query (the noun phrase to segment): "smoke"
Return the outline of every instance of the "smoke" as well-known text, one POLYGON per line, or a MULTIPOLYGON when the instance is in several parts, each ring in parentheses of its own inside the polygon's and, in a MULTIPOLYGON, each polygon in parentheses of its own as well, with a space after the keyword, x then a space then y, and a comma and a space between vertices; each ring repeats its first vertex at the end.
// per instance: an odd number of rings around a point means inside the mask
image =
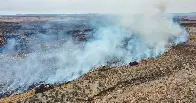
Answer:
MULTIPOLYGON (((130 13, 135 9, 127 9, 127 11, 121 11, 121 9, 116 13, 117 17, 111 16, 104 16, 104 19, 99 20, 93 19, 94 20, 89 20, 88 25, 96 29, 92 32, 89 33, 93 37, 84 42, 78 42, 74 41, 72 37, 66 36, 60 37, 65 41, 52 46, 45 44, 48 46, 44 46, 39 42, 48 41, 55 41, 55 35, 53 31, 47 29, 52 26, 48 25, 42 26, 49 31, 44 34, 38 33, 36 34, 39 38, 26 43, 29 49, 28 53, 27 53, 21 58, 13 56, 15 51, 12 49, 18 44, 16 40, 10 39, 4 49, 0 56, 0 79, 1 77, 0 84, 2 84, 1 88, 0 93, 4 93, 11 90, 19 90, 16 92, 20 92, 27 89, 32 84, 41 82, 48 83, 59 83, 72 80, 77 78, 82 75, 88 72, 95 67, 97 67, 102 64, 108 65, 114 62, 119 64, 112 64, 115 65, 120 65, 127 64, 134 61, 139 61, 142 59, 157 57, 161 55, 169 46, 174 45, 186 41, 188 36, 185 30, 171 20, 173 19, 168 17, 165 11, 167 6, 167 2, 162 2, 158 0, 153 1, 153 5, 148 8, 142 8, 146 12, 139 14, 134 14, 130 13), (46 35, 47 33, 54 35, 46 35)), ((68 35, 65 33, 59 33, 62 35, 68 35)), ((72 27, 68 27, 68 29, 72 27)))

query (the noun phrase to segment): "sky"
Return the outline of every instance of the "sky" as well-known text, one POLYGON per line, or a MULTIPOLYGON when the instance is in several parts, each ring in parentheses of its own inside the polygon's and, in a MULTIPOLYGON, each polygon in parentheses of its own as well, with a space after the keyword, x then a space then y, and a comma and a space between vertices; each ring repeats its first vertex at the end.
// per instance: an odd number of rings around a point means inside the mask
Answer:
MULTIPOLYGON (((145 8, 150 7, 156 3, 154 2, 161 1, 159 0, 0 0, 0 14, 35 14, 39 13, 42 14, 58 14, 87 13, 112 13, 126 11, 142 12, 145 8)), ((195 12, 196 10, 196 0, 160 0, 163 1, 170 1, 167 3, 167 7, 166 11, 174 13, 178 12, 195 12)))

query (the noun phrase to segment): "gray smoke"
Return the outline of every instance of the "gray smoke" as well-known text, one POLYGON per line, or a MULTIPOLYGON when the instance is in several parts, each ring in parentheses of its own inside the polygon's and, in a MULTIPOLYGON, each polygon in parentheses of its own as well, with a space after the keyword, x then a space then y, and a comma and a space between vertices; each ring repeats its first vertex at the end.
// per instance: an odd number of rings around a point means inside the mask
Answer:
MULTIPOLYGON (((139 61, 143 59, 151 58, 160 56, 169 46, 178 44, 187 40, 188 36, 185 30, 175 23, 167 15, 164 11, 166 8, 165 3, 159 2, 159 6, 155 6, 151 7, 146 11, 144 13, 135 15, 131 14, 131 9, 126 11, 118 12, 118 19, 112 20, 112 18, 108 17, 112 22, 112 24, 106 24, 106 26, 100 26, 95 22, 90 24, 99 29, 93 34, 94 38, 84 43, 79 44, 74 42, 71 38, 64 38, 67 40, 61 44, 57 44, 59 48, 45 48, 36 41, 32 41, 31 52, 27 54, 22 58, 18 58, 13 56, 13 47, 18 43, 12 38, 8 43, 5 50, 0 56, 0 79, 1 77, 0 84, 4 85, 0 89, 0 94, 10 90, 15 90, 19 87, 18 92, 25 90, 34 83, 44 82, 45 83, 59 83, 72 80, 77 78, 82 75, 88 72, 93 68, 97 67, 103 64, 107 65, 109 61, 116 59, 120 65, 135 61, 139 61)), ((44 36, 40 33, 40 38, 51 40, 54 38, 51 36, 44 36)))

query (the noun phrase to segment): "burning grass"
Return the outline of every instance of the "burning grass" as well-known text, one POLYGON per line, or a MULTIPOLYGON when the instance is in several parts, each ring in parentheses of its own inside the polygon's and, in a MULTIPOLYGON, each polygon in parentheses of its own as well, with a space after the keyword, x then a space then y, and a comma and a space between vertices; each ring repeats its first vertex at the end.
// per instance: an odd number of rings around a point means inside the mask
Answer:
POLYGON ((95 71, 88 73, 84 75, 85 79, 79 79, 71 82, 69 88, 58 89, 54 89, 37 95, 40 95, 25 100, 29 102, 34 100, 43 101, 48 101, 63 100, 60 102, 89 102, 87 101, 94 102, 114 102, 127 101, 132 102, 130 101, 139 102, 143 101, 145 102, 149 101, 154 102, 158 102, 162 101, 169 102, 174 101, 172 102, 182 101, 189 102, 194 101, 194 96, 196 95, 193 91, 195 87, 194 83, 196 78, 194 78, 196 65, 195 62, 196 58, 194 49, 196 45, 190 45, 191 41, 187 44, 183 44, 172 47, 168 52, 163 54, 160 58, 150 59, 140 63, 136 66, 131 66, 113 67, 105 71, 95 71), (64 97, 62 99, 58 99, 59 96, 49 97, 54 94, 57 94, 64 97), (46 95, 48 99, 43 99, 46 95))
POLYGON ((33 95, 32 97, 24 96, 25 98, 18 101, 19 102, 31 102, 35 101, 46 102, 48 101, 53 102, 58 102, 56 101, 63 102, 118 102, 122 101, 133 102, 142 102, 140 101, 147 102, 147 101, 154 102, 161 102, 159 101, 168 102, 178 102, 176 101, 193 102, 194 100, 194 96, 196 95, 194 91, 195 86, 194 84, 196 81, 195 75, 196 71, 195 70, 196 66, 195 62, 196 58, 195 53, 196 45, 192 44, 196 39, 191 40, 185 44, 181 44, 172 47, 159 58, 150 59, 141 61, 138 65, 132 66, 127 65, 127 66, 116 67, 102 66, 86 74, 80 78, 73 81, 67 84, 61 85, 47 91, 33 95))
MULTIPOLYGON (((33 86, 33 89, 26 93, 28 98, 29 97, 28 93, 36 95, 26 101, 41 101, 52 100, 54 103, 60 100, 69 101, 92 101, 96 98, 104 96, 108 93, 113 92, 120 86, 129 85, 138 85, 170 75, 173 73, 173 69, 177 71, 180 60, 174 58, 175 62, 171 61, 164 64, 167 66, 172 62, 176 65, 168 70, 167 67, 157 69, 156 67, 150 68, 154 65, 159 66, 161 62, 160 58, 156 59, 143 60, 142 62, 134 62, 145 58, 154 58, 161 55, 167 48, 163 45, 169 41, 161 41, 152 39, 151 45, 147 43, 149 37, 145 38, 146 32, 136 30, 139 28, 133 28, 139 34, 137 35, 121 27, 114 25, 111 23, 107 24, 108 22, 99 26, 96 21, 93 29, 89 27, 86 21, 78 22, 75 24, 71 22, 71 28, 64 29, 58 25, 68 26, 63 23, 59 24, 60 23, 52 22, 57 26, 52 26, 47 23, 41 26, 42 23, 38 23, 22 24, 22 26, 17 26, 21 31, 25 32, 29 30, 28 28, 33 31, 22 34, 22 35, 15 30, 9 32, 7 36, 8 40, 7 44, 2 51, 2 66, 3 68, 0 72, 7 71, 5 74, 1 74, 0 76, 7 76, 1 81, 8 83, 2 89, 4 93, 7 91, 16 91, 23 92, 27 90, 30 85, 38 83, 38 85, 33 86), (71 80, 75 80, 70 83, 68 87, 65 85, 60 86, 52 85, 43 85, 46 84, 56 84, 71 80), (21 58, 12 58, 11 54, 16 53, 14 52, 23 53, 21 58), (89 71, 94 67, 96 67, 101 64, 105 64, 109 66, 102 66, 99 68, 90 72, 89 71), (129 62, 129 66, 122 66, 123 63, 128 64, 129 62), (112 64, 116 65, 120 65, 119 67, 111 66, 112 64), (33 38, 35 40, 28 39, 28 37, 33 38), (61 42, 62 37, 66 39, 61 42), (81 76, 84 75, 79 79, 75 79, 81 76), (34 93, 30 92, 34 89, 34 93), (41 82, 45 83, 40 85, 41 82), (45 31, 48 27, 49 29, 45 31), (154 43, 157 45, 152 45, 154 43)), ((174 44, 182 42, 187 38, 180 26, 175 25, 177 29, 171 31, 172 37, 171 35, 172 40, 174 39, 174 44), (182 33, 183 38, 175 38, 176 33, 182 33)), ((157 32, 152 33, 160 33, 162 37, 165 33, 162 28, 157 27, 157 32)), ((18 95, 15 97, 23 99, 24 95, 20 94, 23 96, 18 95)), ((178 56, 178 52, 174 52, 174 56, 178 56)), ((169 34, 165 39, 170 38, 169 34)), ((150 32, 154 30, 146 30, 150 32)), ((150 37, 154 36, 150 33, 150 37)), ((156 36, 159 40, 160 37, 156 36)))

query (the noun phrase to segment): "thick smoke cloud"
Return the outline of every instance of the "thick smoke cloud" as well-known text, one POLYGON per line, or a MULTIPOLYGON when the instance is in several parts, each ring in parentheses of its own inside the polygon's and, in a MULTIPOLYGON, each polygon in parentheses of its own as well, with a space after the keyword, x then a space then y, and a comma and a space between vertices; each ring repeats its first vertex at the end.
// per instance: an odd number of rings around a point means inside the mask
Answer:
MULTIPOLYGON (((22 58, 16 58, 11 55, 14 52, 13 47, 18 43, 13 39, 9 40, 4 50, 0 57, 0 79, 1 77, 0 84, 4 85, 0 88, 2 93, 10 90, 14 90, 18 89, 20 91, 26 90, 28 87, 34 83, 42 82, 47 83, 58 83, 75 79, 94 68, 99 66, 103 64, 107 65, 109 61, 115 60, 120 61, 118 65, 127 64, 133 61, 139 61, 142 59, 156 57, 162 54, 169 46, 174 45, 187 40, 187 35, 186 31, 177 24, 173 22, 171 18, 169 18, 165 12, 167 6, 167 2, 163 2, 160 0, 151 0, 148 8, 139 6, 140 10, 144 10, 145 12, 141 14, 133 15, 131 12, 135 10, 131 7, 124 10, 122 6, 116 11, 117 18, 114 19, 113 16, 109 16, 108 19, 104 19, 105 21, 109 21, 112 23, 105 22, 104 25, 99 25, 94 21, 88 24, 98 29, 93 34, 93 38, 85 42, 79 44, 74 42, 72 38, 66 37, 66 42, 60 45, 56 48, 50 47, 45 49, 39 44, 39 40, 30 42, 35 45, 29 45, 31 49, 30 53, 22 58)), ((53 36, 47 36, 40 34, 41 40, 54 40, 53 36)), ((127 5, 133 2, 127 1, 127 5)), ((47 25, 44 27, 48 27, 51 25, 47 25)))

